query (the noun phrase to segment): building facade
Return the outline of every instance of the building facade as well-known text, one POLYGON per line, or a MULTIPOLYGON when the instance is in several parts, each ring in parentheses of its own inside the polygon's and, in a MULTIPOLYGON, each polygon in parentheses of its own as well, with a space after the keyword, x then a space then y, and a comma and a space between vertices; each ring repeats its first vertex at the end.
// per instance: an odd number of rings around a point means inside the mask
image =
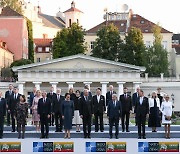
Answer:
POLYGON ((14 60, 18 60, 24 58, 24 59, 28 59, 28 33, 26 19, 20 14, 13 10, 9 7, 4 7, 6 8, 3 8, 1 13, 0 16, 0 40, 2 40, 6 42, 9 50, 14 54, 14 60))

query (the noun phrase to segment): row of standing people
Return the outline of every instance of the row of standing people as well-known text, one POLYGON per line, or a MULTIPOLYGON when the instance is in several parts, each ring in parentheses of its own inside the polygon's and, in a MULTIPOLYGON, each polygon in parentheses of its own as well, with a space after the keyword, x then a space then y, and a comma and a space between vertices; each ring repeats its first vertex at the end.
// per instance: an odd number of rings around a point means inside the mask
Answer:
MULTIPOLYGON (((103 114, 106 110, 106 104, 108 106, 108 116, 113 113, 109 113, 109 109, 110 107, 107 102, 112 101, 112 95, 116 93, 113 89, 113 85, 109 85, 109 91, 106 95, 106 100, 102 94, 101 96, 101 89, 98 87, 96 95, 92 97, 90 90, 88 93, 88 101, 93 102, 94 109, 92 106, 93 112, 90 110, 91 114, 87 115, 89 111, 90 107, 88 107, 80 111, 79 107, 79 101, 80 95, 86 102, 86 97, 81 93, 77 90, 75 95, 72 88, 69 89, 70 99, 74 101, 75 111, 75 116, 77 127, 77 131, 81 130, 80 129, 81 120, 80 117, 81 117, 83 121, 83 126, 88 125, 88 130, 86 133, 86 127, 83 127, 84 137, 90 137, 91 125, 90 127, 91 122, 92 112, 95 116, 95 129, 96 133, 99 129, 98 118, 100 119, 100 131, 104 131, 103 118, 103 114), (87 112, 82 113, 83 110, 87 110, 87 112), (84 116, 83 118, 83 114, 85 114, 84 116)), ((137 88, 137 93, 134 93, 131 100, 131 96, 127 94, 127 88, 124 88, 124 94, 120 96, 120 107, 119 114, 113 117, 109 118, 110 130, 110 138, 112 133, 111 126, 113 126, 112 122, 117 124, 115 126, 119 125, 119 117, 121 116, 122 131, 125 131, 125 127, 124 120, 126 116, 126 131, 129 132, 129 115, 132 110, 132 106, 135 106, 135 113, 137 109, 136 103, 139 97, 139 88, 137 88)), ((57 104, 60 104, 64 98, 61 94, 60 90, 57 91, 57 94, 53 93, 53 89, 51 87, 51 93, 47 95, 51 104, 50 108, 52 108, 48 117, 49 119, 51 115, 55 116, 56 126, 56 131, 62 131, 63 120, 62 119, 63 117, 61 111, 61 105, 57 104), (55 103, 55 100, 60 102, 55 103)), ((11 89, 11 84, 9 89, 6 93, 6 97, 8 93, 13 95, 6 98, 8 103, 7 104, 8 113, 10 113, 12 118, 12 131, 15 132, 15 124, 14 120, 15 116, 14 104, 18 103, 20 98, 20 94, 18 94, 18 90, 16 87, 12 92, 11 89)), ((148 106, 147 110, 150 106, 149 126, 153 127, 155 132, 155 127, 158 127, 159 122, 158 115, 155 111, 159 111, 161 102, 163 97, 158 94, 159 100, 158 99, 154 103, 148 103, 149 107, 148 106), (153 121, 156 121, 153 125, 153 121), (159 109, 156 109, 157 106, 159 109)), ((40 116, 38 113, 38 104, 40 97, 41 99, 40 92, 41 91, 37 91, 34 96, 32 105, 31 107, 33 115, 33 121, 36 126, 38 130, 38 124, 40 120, 40 116)), ((165 131, 167 132, 166 137, 169 137, 170 128, 170 124, 165 124, 165 131)), ((137 124, 140 120, 144 126, 144 119, 139 116, 140 111, 136 116, 137 124)), ((117 132, 116 133, 116 139, 118 136, 119 128, 116 127, 117 132)), ((145 131, 143 126, 143 138, 145 138, 145 131)), ((140 132, 140 128, 138 123, 138 132, 140 132)), ((86 86, 85 89, 89 89, 86 86)), ((143 100, 146 100, 146 96, 143 100)), ((91 104, 90 102, 85 104, 91 104)), ((143 113, 149 113, 148 111, 143 113)), ((80 103, 81 105, 85 103, 80 103)), ((47 118, 46 122, 49 120, 47 118)), ((170 122, 170 120, 167 121, 170 122)), ((144 110, 139 110, 142 111, 144 110)), ((140 139, 140 134, 139 137, 140 139)))

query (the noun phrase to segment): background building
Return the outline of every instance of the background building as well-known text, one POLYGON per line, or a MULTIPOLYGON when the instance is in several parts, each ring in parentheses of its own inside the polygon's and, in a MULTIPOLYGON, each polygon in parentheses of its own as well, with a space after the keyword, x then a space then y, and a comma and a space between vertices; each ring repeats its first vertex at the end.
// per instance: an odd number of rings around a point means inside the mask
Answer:
POLYGON ((52 59, 52 41, 54 40, 50 39, 34 39, 35 48, 34 52, 35 50, 34 57, 34 62, 38 62, 45 61, 52 59))
POLYGON ((25 17, 13 10, 9 7, 4 7, 6 8, 3 8, 1 13, 0 16, 0 40, 2 40, 7 43, 8 48, 14 55, 14 60, 18 60, 24 58, 24 59, 28 59, 28 34, 27 25, 25 17))

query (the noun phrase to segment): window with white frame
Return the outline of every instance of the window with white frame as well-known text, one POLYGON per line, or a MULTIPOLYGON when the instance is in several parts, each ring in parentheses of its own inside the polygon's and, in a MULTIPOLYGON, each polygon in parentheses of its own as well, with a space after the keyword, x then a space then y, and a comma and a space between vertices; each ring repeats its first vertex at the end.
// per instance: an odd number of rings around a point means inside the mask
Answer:
POLYGON ((38 47, 38 52, 42 52, 42 47, 38 47))
POLYGON ((40 58, 37 58, 37 62, 40 62, 40 58))
POLYGON ((162 45, 164 49, 167 49, 168 43, 167 41, 162 41, 162 45))
POLYGON ((50 51, 50 47, 46 47, 45 50, 47 52, 49 52, 50 51))
POLYGON ((92 41, 90 43, 90 49, 92 49, 93 51, 94 47, 94 43, 96 42, 92 41))

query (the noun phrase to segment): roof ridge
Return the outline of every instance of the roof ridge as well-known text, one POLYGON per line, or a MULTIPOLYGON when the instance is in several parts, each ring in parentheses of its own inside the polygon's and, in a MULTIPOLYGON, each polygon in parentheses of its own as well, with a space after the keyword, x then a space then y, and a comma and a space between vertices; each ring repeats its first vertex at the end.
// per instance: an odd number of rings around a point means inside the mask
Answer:
POLYGON ((1 13, 0 16, 20 16, 24 17, 24 16, 13 9, 9 6, 7 6, 3 8, 1 13))

